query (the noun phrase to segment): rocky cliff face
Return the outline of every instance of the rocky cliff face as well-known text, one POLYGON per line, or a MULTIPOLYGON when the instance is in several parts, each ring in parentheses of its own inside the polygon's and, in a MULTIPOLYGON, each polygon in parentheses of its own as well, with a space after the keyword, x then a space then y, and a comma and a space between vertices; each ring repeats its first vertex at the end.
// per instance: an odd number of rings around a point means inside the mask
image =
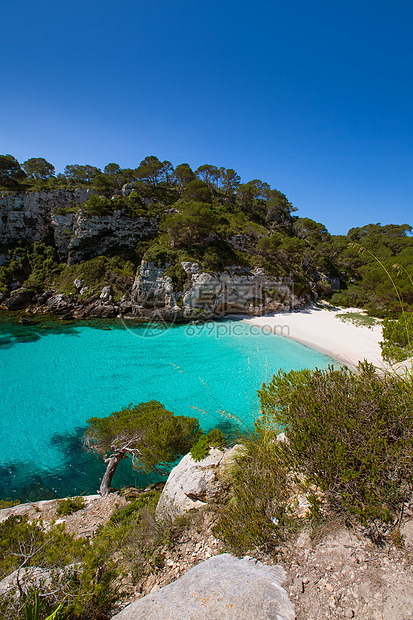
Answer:
POLYGON ((21 241, 28 243, 45 240, 49 235, 53 236, 60 259, 72 264, 103 254, 115 247, 134 247, 138 241, 155 235, 158 230, 158 218, 139 217, 135 218, 127 217, 119 210, 110 215, 90 216, 82 207, 94 190, 82 189, 70 190, 58 190, 46 192, 29 192, 7 193, 0 196, 0 245, 9 246, 21 241))
MULTIPOLYGON (((33 312, 51 313, 79 318, 90 316, 104 318, 138 319, 169 322, 218 318, 230 314, 257 315, 299 307, 304 302, 294 295, 292 282, 287 282, 272 276, 267 276, 263 270, 233 267, 224 272, 208 273, 202 270, 198 263, 181 262, 188 278, 182 287, 174 285, 173 278, 167 274, 169 266, 157 267, 155 262, 142 262, 130 291, 126 291, 119 302, 114 301, 110 286, 106 286, 100 291, 91 291, 88 297, 81 296, 83 289, 76 295, 67 296, 55 291, 48 291, 33 298, 22 288, 13 291, 4 304, 10 310, 28 309, 33 312)), ((75 281, 73 285, 79 289, 83 283, 75 281)), ((83 252, 87 251, 84 245, 83 252)), ((70 243, 68 249, 70 255, 70 243)))
MULTIPOLYGON (((62 315, 70 313, 79 318, 84 316, 137 318, 168 321, 212 318, 234 313, 255 315, 295 307, 301 303, 293 294, 292 282, 266 275, 263 269, 232 266, 221 272, 211 273, 205 271, 196 262, 181 262, 181 277, 177 278, 171 264, 158 266, 153 262, 142 261, 132 288, 127 288, 120 302, 115 303, 110 291, 91 291, 88 300, 79 288, 79 295, 64 296, 58 291, 51 291, 34 297, 22 289, 9 291, 5 304, 11 311, 31 307, 32 311, 50 312, 62 315)), ((83 206, 94 190, 77 189, 36 192, 4 193, 0 196, 0 246, 10 246, 20 241, 31 243, 53 238, 60 259, 71 265, 104 254, 115 248, 134 248, 139 241, 156 236, 159 226, 159 217, 128 217, 121 209, 107 215, 90 215, 83 206)), ((247 239, 242 234, 229 240, 235 246, 244 248, 247 239)), ((8 256, 2 255, 0 259, 6 261, 8 256)))
MULTIPOLYGON (((31 243, 45 239, 51 228, 52 214, 60 210, 75 210, 90 197, 90 191, 86 189, 77 189, 73 191, 59 190, 44 192, 11 192, 0 195, 0 245, 13 245, 20 240, 31 243)), ((73 213, 69 217, 73 220, 73 213)))
POLYGON ((121 211, 115 211, 112 215, 89 216, 80 208, 76 214, 53 215, 51 223, 54 230, 55 243, 60 257, 68 261, 68 264, 74 264, 86 259, 105 254, 108 250, 118 247, 126 247, 131 248, 135 247, 139 240, 154 236, 158 230, 158 218, 139 217, 135 218, 126 217, 121 211))
POLYGON ((191 318, 212 316, 216 317, 234 313, 257 315, 274 311, 289 309, 299 305, 301 301, 293 294, 293 283, 273 276, 266 276, 264 269, 233 266, 222 272, 210 273, 203 271, 198 263, 190 262, 181 262, 187 277, 183 288, 174 287, 172 276, 167 275, 169 266, 158 267, 152 262, 142 262, 131 291, 131 301, 137 306, 143 309, 156 309, 179 313, 184 317, 191 318))

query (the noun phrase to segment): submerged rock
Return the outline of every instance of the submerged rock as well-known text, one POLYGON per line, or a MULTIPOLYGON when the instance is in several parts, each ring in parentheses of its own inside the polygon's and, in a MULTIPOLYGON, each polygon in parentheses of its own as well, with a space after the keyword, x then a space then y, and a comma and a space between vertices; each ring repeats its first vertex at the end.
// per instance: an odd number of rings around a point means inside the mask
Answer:
POLYGON ((285 591, 281 586, 285 579, 285 571, 279 566, 267 566, 260 562, 248 557, 239 559, 229 554, 223 554, 209 559, 189 570, 183 577, 129 605, 111 620, 283 620, 294 620, 295 616, 294 608, 285 591))

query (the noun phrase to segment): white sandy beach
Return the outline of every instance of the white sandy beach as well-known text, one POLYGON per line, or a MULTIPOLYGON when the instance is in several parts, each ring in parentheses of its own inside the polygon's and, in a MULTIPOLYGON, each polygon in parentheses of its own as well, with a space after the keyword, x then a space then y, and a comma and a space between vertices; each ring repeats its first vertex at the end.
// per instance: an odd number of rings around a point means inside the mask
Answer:
POLYGON ((264 329, 272 330, 273 332, 290 338, 325 354, 348 366, 355 367, 361 361, 366 360, 380 368, 386 367, 381 355, 381 349, 379 343, 382 339, 382 329, 380 324, 376 325, 371 328, 364 326, 356 326, 352 323, 342 321, 336 316, 350 311, 354 313, 354 309, 329 310, 317 308, 313 306, 304 310, 291 312, 283 312, 245 319, 246 323, 259 326, 264 329))

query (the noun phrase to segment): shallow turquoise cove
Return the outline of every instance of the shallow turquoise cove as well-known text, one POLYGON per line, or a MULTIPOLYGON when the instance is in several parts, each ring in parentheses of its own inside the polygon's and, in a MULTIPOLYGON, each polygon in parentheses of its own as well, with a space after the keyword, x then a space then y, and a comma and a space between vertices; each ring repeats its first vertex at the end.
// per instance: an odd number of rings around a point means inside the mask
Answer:
MULTIPOLYGON (((4 319, 0 324, 0 387, 1 401, 0 424, 0 498, 18 497, 22 500, 95 492, 104 469, 103 461, 83 450, 81 440, 87 419, 93 416, 104 416, 129 404, 156 399, 176 413, 198 417, 205 431, 217 425, 230 434, 236 421, 251 427, 258 410, 257 389, 279 369, 324 368, 332 362, 330 358, 290 340, 268 333, 239 321, 228 321, 195 325, 164 327, 115 322, 73 323, 69 325, 44 320, 30 326, 23 326, 4 319)), ((156 478, 139 474, 131 469, 129 461, 121 463, 113 481, 115 486, 130 484, 142 485, 156 478)))

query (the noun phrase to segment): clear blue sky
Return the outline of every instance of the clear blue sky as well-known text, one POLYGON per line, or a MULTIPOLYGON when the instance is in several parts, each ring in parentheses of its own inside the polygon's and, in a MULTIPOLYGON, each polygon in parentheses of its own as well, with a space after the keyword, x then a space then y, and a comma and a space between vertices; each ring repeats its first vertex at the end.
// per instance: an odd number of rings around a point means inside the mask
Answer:
POLYGON ((112 161, 124 167, 136 167, 146 155, 155 155, 176 165, 185 161, 195 168, 204 163, 234 168, 245 182, 257 177, 285 193, 299 210, 297 214, 323 222, 333 234, 346 233, 349 228, 373 222, 413 224, 413 3, 409 0, 249 0, 81 0, 67 2, 22 0, 3 4, 0 25, 1 68, 0 127, 0 154, 11 153, 21 162, 31 157, 45 157, 61 172, 66 164, 87 163, 101 167, 112 161))

